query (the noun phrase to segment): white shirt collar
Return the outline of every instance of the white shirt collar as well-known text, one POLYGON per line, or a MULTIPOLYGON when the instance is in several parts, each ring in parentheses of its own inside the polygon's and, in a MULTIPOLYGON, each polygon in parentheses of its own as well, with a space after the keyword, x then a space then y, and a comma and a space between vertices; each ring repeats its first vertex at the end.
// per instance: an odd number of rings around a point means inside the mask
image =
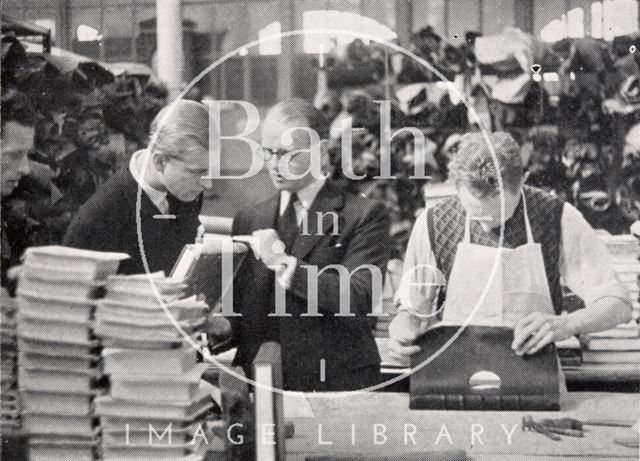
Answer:
MULTIPOLYGON (((167 193, 156 189, 152 187, 146 182, 145 182, 142 174, 140 173, 139 162, 144 161, 143 156, 148 155, 148 151, 145 149, 137 151, 133 154, 129 163, 129 168, 130 172, 136 181, 152 202, 158 209, 162 213, 168 213, 168 208, 167 193)), ((147 162, 151 162, 151 158, 149 158, 147 162)))
MULTIPOLYGON (((311 206, 316 197, 326 182, 326 179, 317 180, 316 178, 313 182, 297 192, 298 199, 304 210, 308 210, 311 206)), ((289 202, 292 193, 288 191, 282 191, 280 197, 280 214, 283 214, 289 202)))

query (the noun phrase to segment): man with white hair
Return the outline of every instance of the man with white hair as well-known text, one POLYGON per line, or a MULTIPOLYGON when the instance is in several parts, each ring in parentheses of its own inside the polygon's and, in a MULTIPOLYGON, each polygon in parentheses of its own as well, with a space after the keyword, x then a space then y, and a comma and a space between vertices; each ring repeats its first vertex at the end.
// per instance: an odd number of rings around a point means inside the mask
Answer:
POLYGON ((120 270, 124 273, 145 273, 144 257, 151 272, 162 270, 169 274, 184 245, 194 241, 199 223, 198 218, 202 202, 202 191, 210 185, 201 178, 208 173, 208 111, 204 105, 195 101, 179 100, 164 108, 157 116, 152 125, 152 141, 147 148, 133 154, 128 168, 118 172, 102 185, 97 191, 78 211, 64 238, 64 245, 93 250, 125 252, 132 258, 121 263, 120 270), (138 242, 142 239, 143 247, 138 242), (138 234, 138 218, 140 227, 138 234))
POLYGON ((526 179, 519 147, 508 133, 488 134, 496 159, 481 133, 465 134, 449 165, 450 176, 457 189, 457 196, 439 203, 418 218, 409 241, 405 261, 405 277, 397 294, 398 312, 390 327, 390 350, 395 357, 406 357, 420 351, 414 342, 418 335, 437 322, 462 325, 467 319, 472 324, 514 327, 513 348, 518 355, 534 354, 548 344, 576 335, 606 330, 631 319, 631 302, 627 290, 616 277, 606 248, 595 232, 575 208, 538 189, 524 186, 526 179), (586 307, 562 316, 562 280, 575 293, 583 299, 586 307), (435 300, 437 290, 424 284, 447 284, 444 299, 435 300), (497 277, 490 278, 495 263, 497 277), (504 198, 504 215, 500 205, 504 198))

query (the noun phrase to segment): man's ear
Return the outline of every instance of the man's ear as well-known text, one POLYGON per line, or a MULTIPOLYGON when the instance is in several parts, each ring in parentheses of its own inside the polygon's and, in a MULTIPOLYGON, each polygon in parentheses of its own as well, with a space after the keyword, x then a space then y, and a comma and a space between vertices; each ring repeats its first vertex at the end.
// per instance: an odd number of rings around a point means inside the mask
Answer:
POLYGON ((324 139, 320 141, 321 164, 322 172, 326 175, 332 176, 332 166, 330 161, 329 148, 330 143, 328 139, 324 139))
POLYGON ((165 168, 166 160, 165 156, 159 153, 153 153, 152 156, 151 160, 156 171, 163 173, 165 168))

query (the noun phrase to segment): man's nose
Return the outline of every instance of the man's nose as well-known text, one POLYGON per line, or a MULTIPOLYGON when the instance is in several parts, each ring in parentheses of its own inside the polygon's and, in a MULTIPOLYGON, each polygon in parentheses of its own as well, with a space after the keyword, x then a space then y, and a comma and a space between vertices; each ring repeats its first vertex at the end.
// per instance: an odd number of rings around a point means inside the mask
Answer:
POLYGON ((213 179, 209 178, 205 178, 204 176, 200 178, 199 183, 203 189, 208 190, 212 189, 213 187, 213 179))
POLYGON ((268 166, 274 169, 277 168, 280 157, 277 155, 271 155, 266 162, 268 166))
POLYGON ((31 171, 31 169, 29 161, 26 155, 25 155, 21 162, 20 166, 18 170, 21 174, 21 175, 25 176, 29 174, 31 171))

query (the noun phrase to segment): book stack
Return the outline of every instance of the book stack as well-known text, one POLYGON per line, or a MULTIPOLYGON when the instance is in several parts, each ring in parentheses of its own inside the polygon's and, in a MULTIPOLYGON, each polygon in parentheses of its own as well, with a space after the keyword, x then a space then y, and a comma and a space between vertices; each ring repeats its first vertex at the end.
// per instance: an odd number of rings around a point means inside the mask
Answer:
POLYGON ((17 348, 16 325, 16 309, 15 300, 9 297, 7 293, 3 289, 0 301, 0 376, 1 385, 0 433, 5 434, 9 431, 18 429, 20 424, 19 419, 18 393, 17 386, 17 348))
POLYGON ((19 282, 17 302, 19 307, 17 318, 18 344, 18 378, 23 428, 29 435, 30 460, 50 459, 80 461, 93 459, 99 432, 97 428, 92 403, 102 373, 99 369, 97 343, 93 335, 92 323, 96 300, 106 282, 107 276, 116 272, 120 261, 129 257, 121 253, 103 253, 55 246, 28 248, 19 282))
POLYGON ((627 286, 633 303, 634 315, 634 320, 640 318, 640 275, 639 248, 638 239, 632 235, 612 235, 604 233, 600 233, 600 237, 605 244, 612 257, 616 274, 621 281, 627 286))
POLYGON ((589 334, 583 340, 582 363, 591 370, 601 369, 622 378, 634 378, 639 377, 640 373, 638 366, 640 362, 640 330, 636 321, 621 325, 613 329, 602 332, 589 334))
POLYGON ((102 451, 104 459, 139 459, 172 460, 181 459, 198 451, 198 442, 203 442, 202 437, 196 439, 195 435, 203 431, 203 420, 213 404, 211 394, 200 386, 200 379, 208 364, 197 362, 197 351, 185 337, 193 339, 205 320, 207 304, 192 297, 184 298, 186 284, 166 277, 162 273, 125 276, 111 276, 107 282, 106 295, 98 304, 96 314, 96 335, 101 338, 104 346, 102 353, 105 374, 109 376, 110 386, 109 394, 96 398, 96 412, 100 417, 102 432, 102 451))

